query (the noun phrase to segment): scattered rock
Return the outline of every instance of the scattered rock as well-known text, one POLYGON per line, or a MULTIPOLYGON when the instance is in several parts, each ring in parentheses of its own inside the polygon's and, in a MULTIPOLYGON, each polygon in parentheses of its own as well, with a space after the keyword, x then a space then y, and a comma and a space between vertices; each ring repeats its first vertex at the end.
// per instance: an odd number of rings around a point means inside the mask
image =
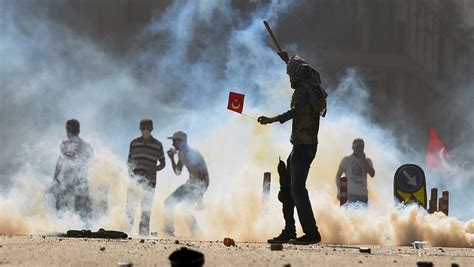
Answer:
POLYGON ((359 260, 359 264, 362 264, 364 262, 360 261, 359 260))
POLYGON ((178 244, 180 243, 179 240, 174 240, 176 241, 173 243, 178 244))
POLYGON ((59 238, 59 241, 62 241, 62 238, 59 238))
POLYGON ((288 264, 283 265, 283 267, 291 267, 291 264, 288 263, 288 264))
POLYGON ((44 239, 47 237, 43 236, 41 237, 44 239))
POLYGON ((417 266, 420 267, 433 267, 433 263, 431 262, 425 261, 427 262, 423 261, 419 261, 421 262, 417 262, 417 266))
POLYGON ((143 239, 142 239, 138 242, 143 243, 146 241, 143 239))
POLYGON ((333 251, 336 251, 336 248, 333 248, 333 251))
POLYGON ((103 246, 101 246, 100 249, 100 251, 105 251, 106 248, 103 246))
POLYGON ((451 267, 460 267, 460 265, 456 263, 453 263, 452 262, 451 267))
POLYGON ((223 242, 225 246, 235 246, 235 241, 233 239, 229 238, 224 238, 223 242))
POLYGON ((366 253, 370 254, 371 253, 371 249, 368 247, 360 247, 359 250, 360 253, 366 253))
POLYGON ((120 267, 133 267, 133 263, 128 261, 123 261, 125 262, 119 262, 118 265, 120 267))
POLYGON ((132 237, 128 237, 128 240, 132 240, 132 237))
POLYGON ((395 263, 397 263, 397 260, 392 261, 395 263))
POLYGON ((273 251, 281 251, 283 249, 283 245, 282 244, 278 244, 279 243, 275 244, 271 244, 270 246, 270 249, 273 251))

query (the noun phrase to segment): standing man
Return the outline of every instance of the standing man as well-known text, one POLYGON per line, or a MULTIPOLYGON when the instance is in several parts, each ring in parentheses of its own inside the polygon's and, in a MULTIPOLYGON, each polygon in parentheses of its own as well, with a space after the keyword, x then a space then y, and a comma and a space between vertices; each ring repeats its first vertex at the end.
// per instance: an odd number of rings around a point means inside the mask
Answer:
POLYGON ((156 172, 162 170, 165 166, 165 159, 162 144, 151 135, 153 128, 153 122, 149 119, 144 119, 140 121, 140 130, 142 134, 141 136, 131 141, 128 158, 129 165, 134 177, 143 190, 143 195, 139 196, 133 191, 129 189, 128 191, 127 208, 127 215, 131 226, 133 225, 135 210, 139 200, 140 201, 142 210, 141 214, 141 218, 139 226, 139 235, 149 235, 150 233, 149 225, 150 221, 150 216, 156 184, 156 172), (156 164, 159 160, 159 165, 156 164))
MULTIPOLYGON (((203 157, 200 152, 190 147, 187 142, 187 134, 181 131, 178 131, 168 138, 172 140, 173 147, 167 153, 171 160, 173 169, 176 175, 180 175, 184 165, 189 173, 189 179, 182 185, 177 188, 164 202, 165 208, 165 230, 169 236, 174 236, 174 207, 180 203, 184 203, 188 208, 201 209, 203 208, 202 200, 203 196, 209 185, 209 176, 206 164, 203 157), (174 156, 177 152, 178 156, 178 162, 176 162, 174 156)), ((193 236, 200 234, 200 228, 194 216, 190 213, 186 218, 186 222, 193 236)))
POLYGON ((54 175, 55 186, 52 190, 56 200, 56 207, 58 211, 72 210, 78 214, 87 223, 90 218, 91 208, 91 203, 89 193, 88 173, 93 153, 93 149, 89 144, 79 137, 80 129, 80 122, 75 119, 71 119, 66 122, 66 133, 68 139, 62 142, 60 146, 61 153, 57 162, 54 175))
MULTIPOLYGON (((338 190, 340 186, 340 180, 344 172, 347 177, 348 202, 350 203, 361 202, 367 204, 368 202, 367 174, 374 178, 375 172, 371 159, 366 157, 364 150, 365 143, 363 139, 358 138, 353 141, 352 145, 353 153, 350 155, 343 158, 339 166, 336 176, 336 183, 338 190)), ((339 198, 339 192, 338 194, 338 200, 339 198)))
POLYGON ((292 128, 291 141, 293 148, 287 160, 287 168, 281 161, 279 167, 281 190, 278 197, 283 204, 283 210, 285 221, 285 227, 280 235, 267 241, 271 243, 287 243, 306 245, 320 243, 321 237, 313 213, 306 186, 306 182, 310 167, 317 151, 319 124, 320 116, 325 116, 326 110, 326 93, 320 85, 320 77, 318 72, 297 55, 292 56, 290 60, 287 53, 284 51, 278 54, 287 64, 287 73, 294 91, 291 102, 291 109, 284 113, 271 118, 264 116, 258 117, 258 122, 264 125, 276 122, 283 123, 292 119, 292 128), (296 230, 293 214, 295 205, 304 233, 303 237, 296 238, 296 230))

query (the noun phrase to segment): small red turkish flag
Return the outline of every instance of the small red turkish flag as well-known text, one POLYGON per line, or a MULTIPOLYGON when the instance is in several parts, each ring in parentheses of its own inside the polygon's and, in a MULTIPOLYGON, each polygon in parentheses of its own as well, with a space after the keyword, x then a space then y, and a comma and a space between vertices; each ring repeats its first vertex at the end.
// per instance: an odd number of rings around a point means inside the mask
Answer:
POLYGON ((450 171, 451 167, 447 160, 448 156, 448 152, 445 146, 438 135, 434 128, 430 127, 429 132, 428 143, 426 151, 425 163, 425 167, 430 170, 437 171, 450 171))
POLYGON ((245 95, 243 94, 232 92, 230 92, 229 97, 228 106, 227 108, 232 111, 239 112, 237 113, 242 113, 244 104, 244 99, 245 95))

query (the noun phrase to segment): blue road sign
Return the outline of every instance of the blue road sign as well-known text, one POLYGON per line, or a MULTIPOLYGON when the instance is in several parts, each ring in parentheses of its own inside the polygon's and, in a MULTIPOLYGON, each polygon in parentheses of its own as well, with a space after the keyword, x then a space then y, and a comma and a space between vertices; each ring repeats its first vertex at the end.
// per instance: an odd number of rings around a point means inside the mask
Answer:
POLYGON ((396 171, 395 178, 400 189, 408 193, 412 193, 418 191, 424 183, 425 179, 424 173, 421 167, 413 164, 407 164, 402 166, 396 171))

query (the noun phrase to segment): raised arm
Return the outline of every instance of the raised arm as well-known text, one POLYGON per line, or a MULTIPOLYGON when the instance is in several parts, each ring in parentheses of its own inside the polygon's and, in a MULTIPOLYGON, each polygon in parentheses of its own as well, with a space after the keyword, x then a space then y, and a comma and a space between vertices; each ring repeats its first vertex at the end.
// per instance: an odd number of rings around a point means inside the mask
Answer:
POLYGON ((375 176, 375 171, 373 167, 372 161, 368 158, 367 157, 364 161, 364 164, 367 171, 370 176, 373 177, 375 176))
POLYGON ((170 149, 167 153, 170 159, 172 164, 173 170, 176 175, 180 175, 182 171, 183 165, 182 161, 181 160, 178 156, 178 162, 176 163, 174 158, 174 154, 175 156, 176 152, 174 152, 170 149))

